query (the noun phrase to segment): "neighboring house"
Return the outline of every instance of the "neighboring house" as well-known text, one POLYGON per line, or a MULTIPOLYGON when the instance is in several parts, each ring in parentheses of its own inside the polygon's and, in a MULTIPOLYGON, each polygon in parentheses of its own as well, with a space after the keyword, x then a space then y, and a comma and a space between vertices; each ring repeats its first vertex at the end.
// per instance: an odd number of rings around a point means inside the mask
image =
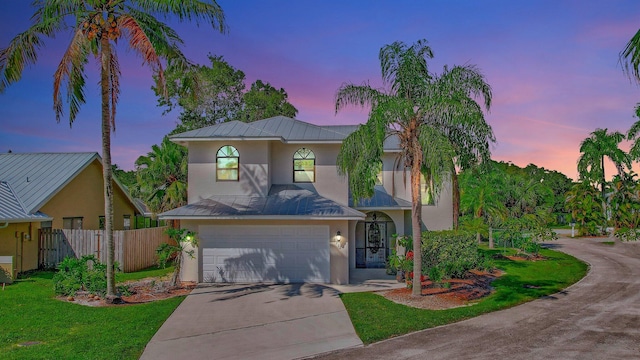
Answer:
MULTIPOLYGON (((350 198, 347 178, 337 174, 336 161, 342 142, 358 126, 318 126, 282 116, 249 123, 233 121, 174 135, 170 139, 189 148, 188 205, 160 214, 160 219, 178 219, 182 227, 198 232, 199 243, 192 258, 185 257, 182 274, 183 280, 204 281, 258 282, 262 281, 291 282, 348 283, 350 273, 370 268, 384 268, 386 259, 394 245, 392 234, 402 235, 411 233, 410 177, 404 168, 394 169, 399 150, 392 139, 385 146, 383 165, 373 197, 355 202, 350 198)), ((431 204, 423 206, 422 219, 425 227, 432 230, 447 229, 452 227, 451 189, 444 189, 436 201, 425 184, 423 199, 431 204)))
MULTIPOLYGON (((13 256, 14 273, 38 268, 39 244, 38 237, 39 229, 98 229, 104 226, 104 202, 101 158, 97 153, 0 153, 0 256, 13 256)), ((132 220, 136 214, 142 213, 118 182, 114 180, 114 229, 119 230, 132 228, 132 220)))

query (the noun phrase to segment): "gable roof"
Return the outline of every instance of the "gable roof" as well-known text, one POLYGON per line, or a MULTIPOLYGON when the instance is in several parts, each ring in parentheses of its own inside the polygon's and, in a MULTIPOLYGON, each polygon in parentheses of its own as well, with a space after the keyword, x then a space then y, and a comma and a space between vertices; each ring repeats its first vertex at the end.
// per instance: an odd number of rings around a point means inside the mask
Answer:
POLYGON ((365 214, 295 185, 272 185, 268 196, 249 196, 223 195, 213 196, 185 206, 159 214, 159 218, 164 219, 271 219, 275 218, 282 219, 312 219, 319 220, 324 219, 357 220, 364 219, 365 214))
MULTIPOLYGON (((97 152, 83 152, 80 153, 0 153, 0 180, 10 184, 15 196, 23 205, 24 210, 29 214, 34 214, 62 189, 95 160, 102 162, 97 152)), ((128 193, 114 177, 114 181, 122 190, 125 195, 129 197, 128 193)), ((4 208, 4 203, 0 203, 0 208, 4 208)), ((130 197, 130 202, 136 205, 130 197)))
POLYGON ((286 143, 295 143, 299 142, 310 143, 316 142, 329 143, 341 143, 349 134, 357 129, 358 125, 319 126, 284 116, 278 116, 249 123, 234 121, 222 123, 170 136, 171 140, 177 142, 210 140, 218 138, 228 140, 279 140, 286 143))
POLYGON ((52 218, 40 212, 38 212, 31 214, 26 211, 23 205, 7 181, 0 181, 0 222, 20 222, 43 221, 51 221, 52 218))

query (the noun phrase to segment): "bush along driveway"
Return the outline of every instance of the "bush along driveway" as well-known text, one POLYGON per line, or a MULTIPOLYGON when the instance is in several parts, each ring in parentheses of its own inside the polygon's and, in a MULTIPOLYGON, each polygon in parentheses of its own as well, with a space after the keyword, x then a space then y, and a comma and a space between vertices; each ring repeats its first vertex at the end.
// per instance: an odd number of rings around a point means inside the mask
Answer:
MULTIPOLYGON (((145 346, 157 330, 185 297, 179 297, 143 304, 102 307, 90 307, 62 301, 55 298, 52 272, 36 272, 16 281, 0 292, 0 354, 2 359, 138 359, 145 346)), ((132 280, 168 272, 169 270, 159 271, 147 271, 129 274, 118 274, 121 280, 132 280)))

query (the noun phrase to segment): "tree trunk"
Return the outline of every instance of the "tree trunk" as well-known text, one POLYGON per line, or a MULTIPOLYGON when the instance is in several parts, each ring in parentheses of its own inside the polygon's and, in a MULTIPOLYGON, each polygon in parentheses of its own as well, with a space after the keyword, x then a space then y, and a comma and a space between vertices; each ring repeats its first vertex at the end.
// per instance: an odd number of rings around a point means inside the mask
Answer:
POLYGON ((481 235, 479 231, 478 231, 476 235, 478 245, 479 244, 481 244, 481 235))
POLYGON ((112 121, 110 107, 115 105, 110 102, 111 87, 110 76, 111 78, 110 69, 111 50, 109 41, 105 30, 101 39, 101 90, 102 112, 102 156, 104 199, 105 231, 105 240, 107 248, 107 267, 106 271, 107 289, 106 298, 107 302, 112 303, 118 302, 119 297, 115 294, 115 246, 113 236, 113 197, 112 176, 110 146, 110 137, 112 121))
POLYGON ((416 159, 422 159, 422 154, 418 151, 414 150, 412 166, 411 167, 411 183, 412 205, 412 225, 413 247, 414 256, 412 296, 417 297, 422 296, 421 285, 422 256, 421 249, 421 205, 420 182, 420 169, 421 165, 419 160, 416 159))
POLYGON ((455 170, 455 166, 452 173, 452 197, 453 205, 452 203, 453 213, 453 229, 458 231, 459 224, 459 220, 460 198, 460 192, 458 178, 456 168, 455 170))
POLYGON ((489 228, 489 248, 492 249, 494 248, 494 241, 493 234, 493 230, 490 226, 489 228))

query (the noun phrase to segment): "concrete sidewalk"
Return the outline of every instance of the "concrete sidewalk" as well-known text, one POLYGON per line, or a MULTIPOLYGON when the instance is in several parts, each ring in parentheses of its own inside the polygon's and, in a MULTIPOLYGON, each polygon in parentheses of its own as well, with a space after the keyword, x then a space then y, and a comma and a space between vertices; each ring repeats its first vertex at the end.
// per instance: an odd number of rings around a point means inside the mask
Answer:
POLYGON ((290 284, 286 285, 246 284, 242 285, 206 286, 195 289, 174 312, 162 326, 147 345, 141 359, 174 359, 179 358, 196 359, 297 359, 340 349, 362 346, 339 295, 339 291, 327 286, 315 284, 290 284))

